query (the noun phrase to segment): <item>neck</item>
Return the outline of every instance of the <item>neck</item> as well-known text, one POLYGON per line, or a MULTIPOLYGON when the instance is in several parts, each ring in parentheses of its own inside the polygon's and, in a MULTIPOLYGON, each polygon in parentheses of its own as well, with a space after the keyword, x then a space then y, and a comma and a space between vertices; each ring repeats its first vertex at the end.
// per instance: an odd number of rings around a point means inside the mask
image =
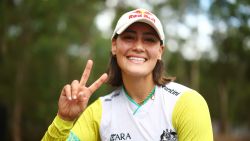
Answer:
POLYGON ((126 89, 127 93, 136 103, 140 104, 148 97, 150 93, 154 88, 155 84, 154 84, 152 75, 146 77, 140 78, 142 77, 138 78, 133 76, 134 77, 123 77, 123 81, 125 89, 126 89))

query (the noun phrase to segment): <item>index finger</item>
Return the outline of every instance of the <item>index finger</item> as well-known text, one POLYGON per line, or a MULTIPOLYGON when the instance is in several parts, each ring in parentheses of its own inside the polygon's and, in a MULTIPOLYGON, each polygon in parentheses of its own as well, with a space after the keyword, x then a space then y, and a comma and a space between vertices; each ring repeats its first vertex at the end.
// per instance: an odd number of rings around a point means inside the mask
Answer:
POLYGON ((88 60, 85 68, 81 78, 80 80, 80 84, 81 86, 85 86, 88 79, 93 65, 93 61, 92 60, 88 60))
POLYGON ((108 77, 109 76, 105 73, 97 80, 88 88, 90 92, 91 96, 105 81, 106 81, 108 77))

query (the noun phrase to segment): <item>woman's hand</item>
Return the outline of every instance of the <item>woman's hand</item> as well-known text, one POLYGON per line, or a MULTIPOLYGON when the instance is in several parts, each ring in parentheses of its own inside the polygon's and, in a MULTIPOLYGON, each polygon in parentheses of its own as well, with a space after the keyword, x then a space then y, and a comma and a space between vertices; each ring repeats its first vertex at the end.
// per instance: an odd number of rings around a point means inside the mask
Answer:
POLYGON ((71 84, 66 84, 62 90, 59 100, 58 106, 59 108, 58 112, 58 116, 64 120, 72 121, 78 118, 82 112, 86 109, 89 99, 94 92, 107 80, 107 74, 105 73, 89 87, 85 86, 88 79, 93 65, 93 61, 92 60, 88 60, 84 71, 80 80, 80 82, 77 80, 73 80, 71 84))

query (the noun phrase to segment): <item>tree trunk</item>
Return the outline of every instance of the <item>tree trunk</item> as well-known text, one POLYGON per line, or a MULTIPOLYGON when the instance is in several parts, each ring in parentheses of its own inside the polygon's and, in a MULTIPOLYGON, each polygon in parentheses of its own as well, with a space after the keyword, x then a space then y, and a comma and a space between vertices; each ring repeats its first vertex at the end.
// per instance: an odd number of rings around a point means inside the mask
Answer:
POLYGON ((15 90, 14 88, 15 96, 13 111, 13 115, 12 132, 12 139, 15 141, 21 141, 22 136, 21 129, 22 115, 23 99, 25 91, 25 80, 27 77, 27 70, 28 66, 29 56, 26 52, 25 54, 24 52, 23 57, 17 64, 17 68, 15 84, 15 90))
POLYGON ((199 91, 199 83, 200 75, 199 62, 198 61, 194 61, 191 65, 191 87, 196 90, 199 91))
MULTIPOLYGON (((4 57, 6 53, 7 48, 6 45, 6 19, 4 14, 1 15, 4 15, 0 18, 2 18, 1 22, 2 22, 1 26, 2 25, 0 28, 0 61, 1 61, 6 57, 4 57)), ((6 11, 6 7, 4 2, 6 1, 3 1, 2 4, 4 6, 0 7, 4 9, 2 9, 3 13, 6 11)))
POLYGON ((225 82, 221 81, 223 82, 220 82, 219 86, 219 90, 220 104, 220 114, 221 112, 220 121, 220 133, 223 134, 227 134, 229 131, 229 126, 228 111, 228 95, 225 82))
POLYGON ((21 141, 21 126, 20 128, 21 118, 22 102, 21 98, 20 94, 21 95, 23 90, 22 88, 23 76, 22 71, 23 73, 23 67, 20 67, 20 65, 18 65, 16 78, 15 89, 15 101, 13 109, 13 121, 12 130, 13 140, 16 141, 21 141))
POLYGON ((61 80, 63 81, 67 80, 68 74, 67 76, 68 72, 68 67, 69 65, 68 58, 65 53, 60 52, 57 56, 56 59, 58 67, 60 71, 58 72, 61 80))
POLYGON ((22 104, 21 99, 16 97, 15 102, 14 108, 13 111, 14 111, 13 116, 13 120, 12 131, 13 141, 21 141, 21 124, 20 126, 21 122, 22 104))

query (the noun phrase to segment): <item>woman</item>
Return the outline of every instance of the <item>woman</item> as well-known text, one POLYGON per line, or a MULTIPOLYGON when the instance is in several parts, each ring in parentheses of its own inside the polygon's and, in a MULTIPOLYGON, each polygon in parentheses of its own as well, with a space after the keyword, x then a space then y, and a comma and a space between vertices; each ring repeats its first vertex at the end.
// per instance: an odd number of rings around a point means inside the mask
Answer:
POLYGON ((85 86, 92 68, 93 62, 89 59, 80 81, 76 80, 64 87, 59 98, 59 106, 58 113, 42 140, 59 140, 110 141, 130 140, 133 141, 162 141, 191 140, 208 141, 213 140, 211 121, 208 108, 205 100, 195 91, 182 85, 172 82, 170 78, 164 77, 163 73, 164 71, 161 59, 164 49, 164 42, 165 38, 161 23, 155 15, 144 9, 138 9, 128 12, 121 16, 117 24, 112 37, 111 59, 108 74, 104 74, 89 87, 85 86), (111 85, 118 88, 110 94, 106 96, 101 97, 88 107, 87 104, 90 97, 106 80, 111 85))

